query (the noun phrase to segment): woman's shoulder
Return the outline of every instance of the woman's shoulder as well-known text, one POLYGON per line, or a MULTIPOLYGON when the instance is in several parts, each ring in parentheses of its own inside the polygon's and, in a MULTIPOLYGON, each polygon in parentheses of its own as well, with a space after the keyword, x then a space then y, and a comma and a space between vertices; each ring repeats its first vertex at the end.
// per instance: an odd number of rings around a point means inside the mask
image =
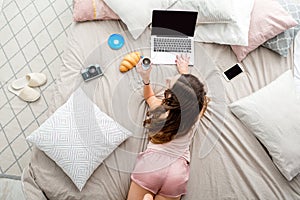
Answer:
POLYGON ((200 122, 197 120, 195 123, 186 134, 182 135, 178 135, 177 137, 174 137, 174 139, 181 139, 179 140, 186 139, 191 139, 194 135, 196 131, 199 127, 200 122))

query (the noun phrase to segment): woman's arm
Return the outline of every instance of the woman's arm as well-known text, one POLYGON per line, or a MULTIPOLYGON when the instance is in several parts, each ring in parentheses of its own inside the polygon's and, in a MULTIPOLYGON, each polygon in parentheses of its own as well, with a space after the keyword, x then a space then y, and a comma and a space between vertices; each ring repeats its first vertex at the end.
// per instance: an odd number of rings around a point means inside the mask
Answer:
MULTIPOLYGON (((152 69, 152 64, 148 70, 143 70, 141 64, 141 62, 139 62, 136 66, 137 71, 140 75, 142 78, 144 85, 144 98, 151 109, 153 109, 158 106, 161 105, 162 101, 162 100, 156 97, 150 83, 150 73, 152 69)), ((176 63, 177 69, 180 74, 189 74, 189 69, 188 65, 190 57, 189 58, 186 54, 176 55, 176 63)))
POLYGON ((140 75, 142 79, 144 86, 144 99, 145 99, 147 104, 149 105, 150 109, 153 109, 161 104, 162 100, 161 100, 156 97, 151 85, 150 80, 150 73, 152 69, 152 64, 148 70, 143 70, 141 64, 141 62, 139 62, 136 66, 137 71, 140 75))
POLYGON ((162 100, 156 97, 152 88, 150 84, 151 83, 149 82, 148 82, 149 84, 148 84, 144 82, 144 98, 149 106, 151 110, 152 109, 153 109, 158 106, 161 105, 162 101, 162 100))

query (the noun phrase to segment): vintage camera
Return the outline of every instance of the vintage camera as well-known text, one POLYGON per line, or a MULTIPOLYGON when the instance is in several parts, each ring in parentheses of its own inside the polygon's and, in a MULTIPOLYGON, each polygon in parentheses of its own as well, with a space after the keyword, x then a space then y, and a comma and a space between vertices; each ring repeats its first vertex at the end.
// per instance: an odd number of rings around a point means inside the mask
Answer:
POLYGON ((93 64, 95 65, 90 65, 86 68, 81 70, 82 78, 83 76, 84 81, 88 81, 103 75, 103 73, 99 65, 97 64, 93 64))

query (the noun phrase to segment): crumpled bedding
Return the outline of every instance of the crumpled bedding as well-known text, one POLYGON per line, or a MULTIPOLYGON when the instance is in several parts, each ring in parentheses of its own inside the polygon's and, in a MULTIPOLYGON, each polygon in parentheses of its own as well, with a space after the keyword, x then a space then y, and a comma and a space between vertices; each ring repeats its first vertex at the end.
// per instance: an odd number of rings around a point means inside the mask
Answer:
MULTIPOLYGON (((78 191, 72 182, 55 163, 37 148, 33 149, 30 163, 23 172, 23 188, 27 199, 94 199, 125 200, 130 184, 130 174, 133 169, 137 154, 145 149, 147 142, 146 130, 141 126, 148 108, 143 98, 143 86, 140 78, 134 68, 124 74, 119 72, 119 63, 126 54, 133 51, 139 51, 144 55, 150 56, 150 29, 148 28, 139 39, 134 40, 126 30, 126 26, 120 21, 99 21, 74 24, 69 33, 69 38, 63 57, 63 62, 49 111, 49 116, 68 99, 72 92, 81 87, 98 106, 103 111, 123 126, 135 134, 121 144, 94 172, 81 192, 78 191), (104 71, 104 76, 89 82, 84 82, 80 74, 80 69, 94 63, 99 63, 104 71), (114 33, 121 33, 125 39, 125 45, 118 51, 110 49, 107 44, 108 36, 114 33)), ((195 66, 190 68, 192 73, 205 83, 211 101, 196 133, 191 146, 190 179, 188 183, 188 193, 182 199, 190 200, 209 199, 300 199, 300 175, 289 182, 283 177, 272 161, 265 149, 254 136, 230 111, 227 105, 236 100, 251 94, 266 85, 287 70, 293 68, 293 48, 287 58, 281 57, 269 50, 261 47, 254 51, 241 63, 246 70, 228 83, 222 76, 222 72, 238 61, 229 46, 215 44, 195 43, 195 66)), ((161 96, 165 88, 165 78, 177 74, 176 67, 171 65, 159 65, 152 67, 151 82, 156 93, 161 96)))

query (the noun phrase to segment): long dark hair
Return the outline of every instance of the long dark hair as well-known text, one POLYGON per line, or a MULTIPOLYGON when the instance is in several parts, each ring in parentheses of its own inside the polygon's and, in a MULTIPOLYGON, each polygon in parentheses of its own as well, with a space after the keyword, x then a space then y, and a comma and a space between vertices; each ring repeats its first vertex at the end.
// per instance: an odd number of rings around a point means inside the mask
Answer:
POLYGON ((182 74, 179 78, 175 83, 171 89, 167 89, 164 94, 165 98, 162 100, 162 104, 153 110, 148 111, 146 116, 150 117, 144 121, 144 125, 149 131, 149 138, 153 143, 160 144, 168 142, 172 140, 175 136, 178 137, 188 133, 191 128, 195 123, 198 120, 200 112, 204 105, 206 108, 206 94, 203 83, 200 82, 198 78, 190 74, 182 74))

